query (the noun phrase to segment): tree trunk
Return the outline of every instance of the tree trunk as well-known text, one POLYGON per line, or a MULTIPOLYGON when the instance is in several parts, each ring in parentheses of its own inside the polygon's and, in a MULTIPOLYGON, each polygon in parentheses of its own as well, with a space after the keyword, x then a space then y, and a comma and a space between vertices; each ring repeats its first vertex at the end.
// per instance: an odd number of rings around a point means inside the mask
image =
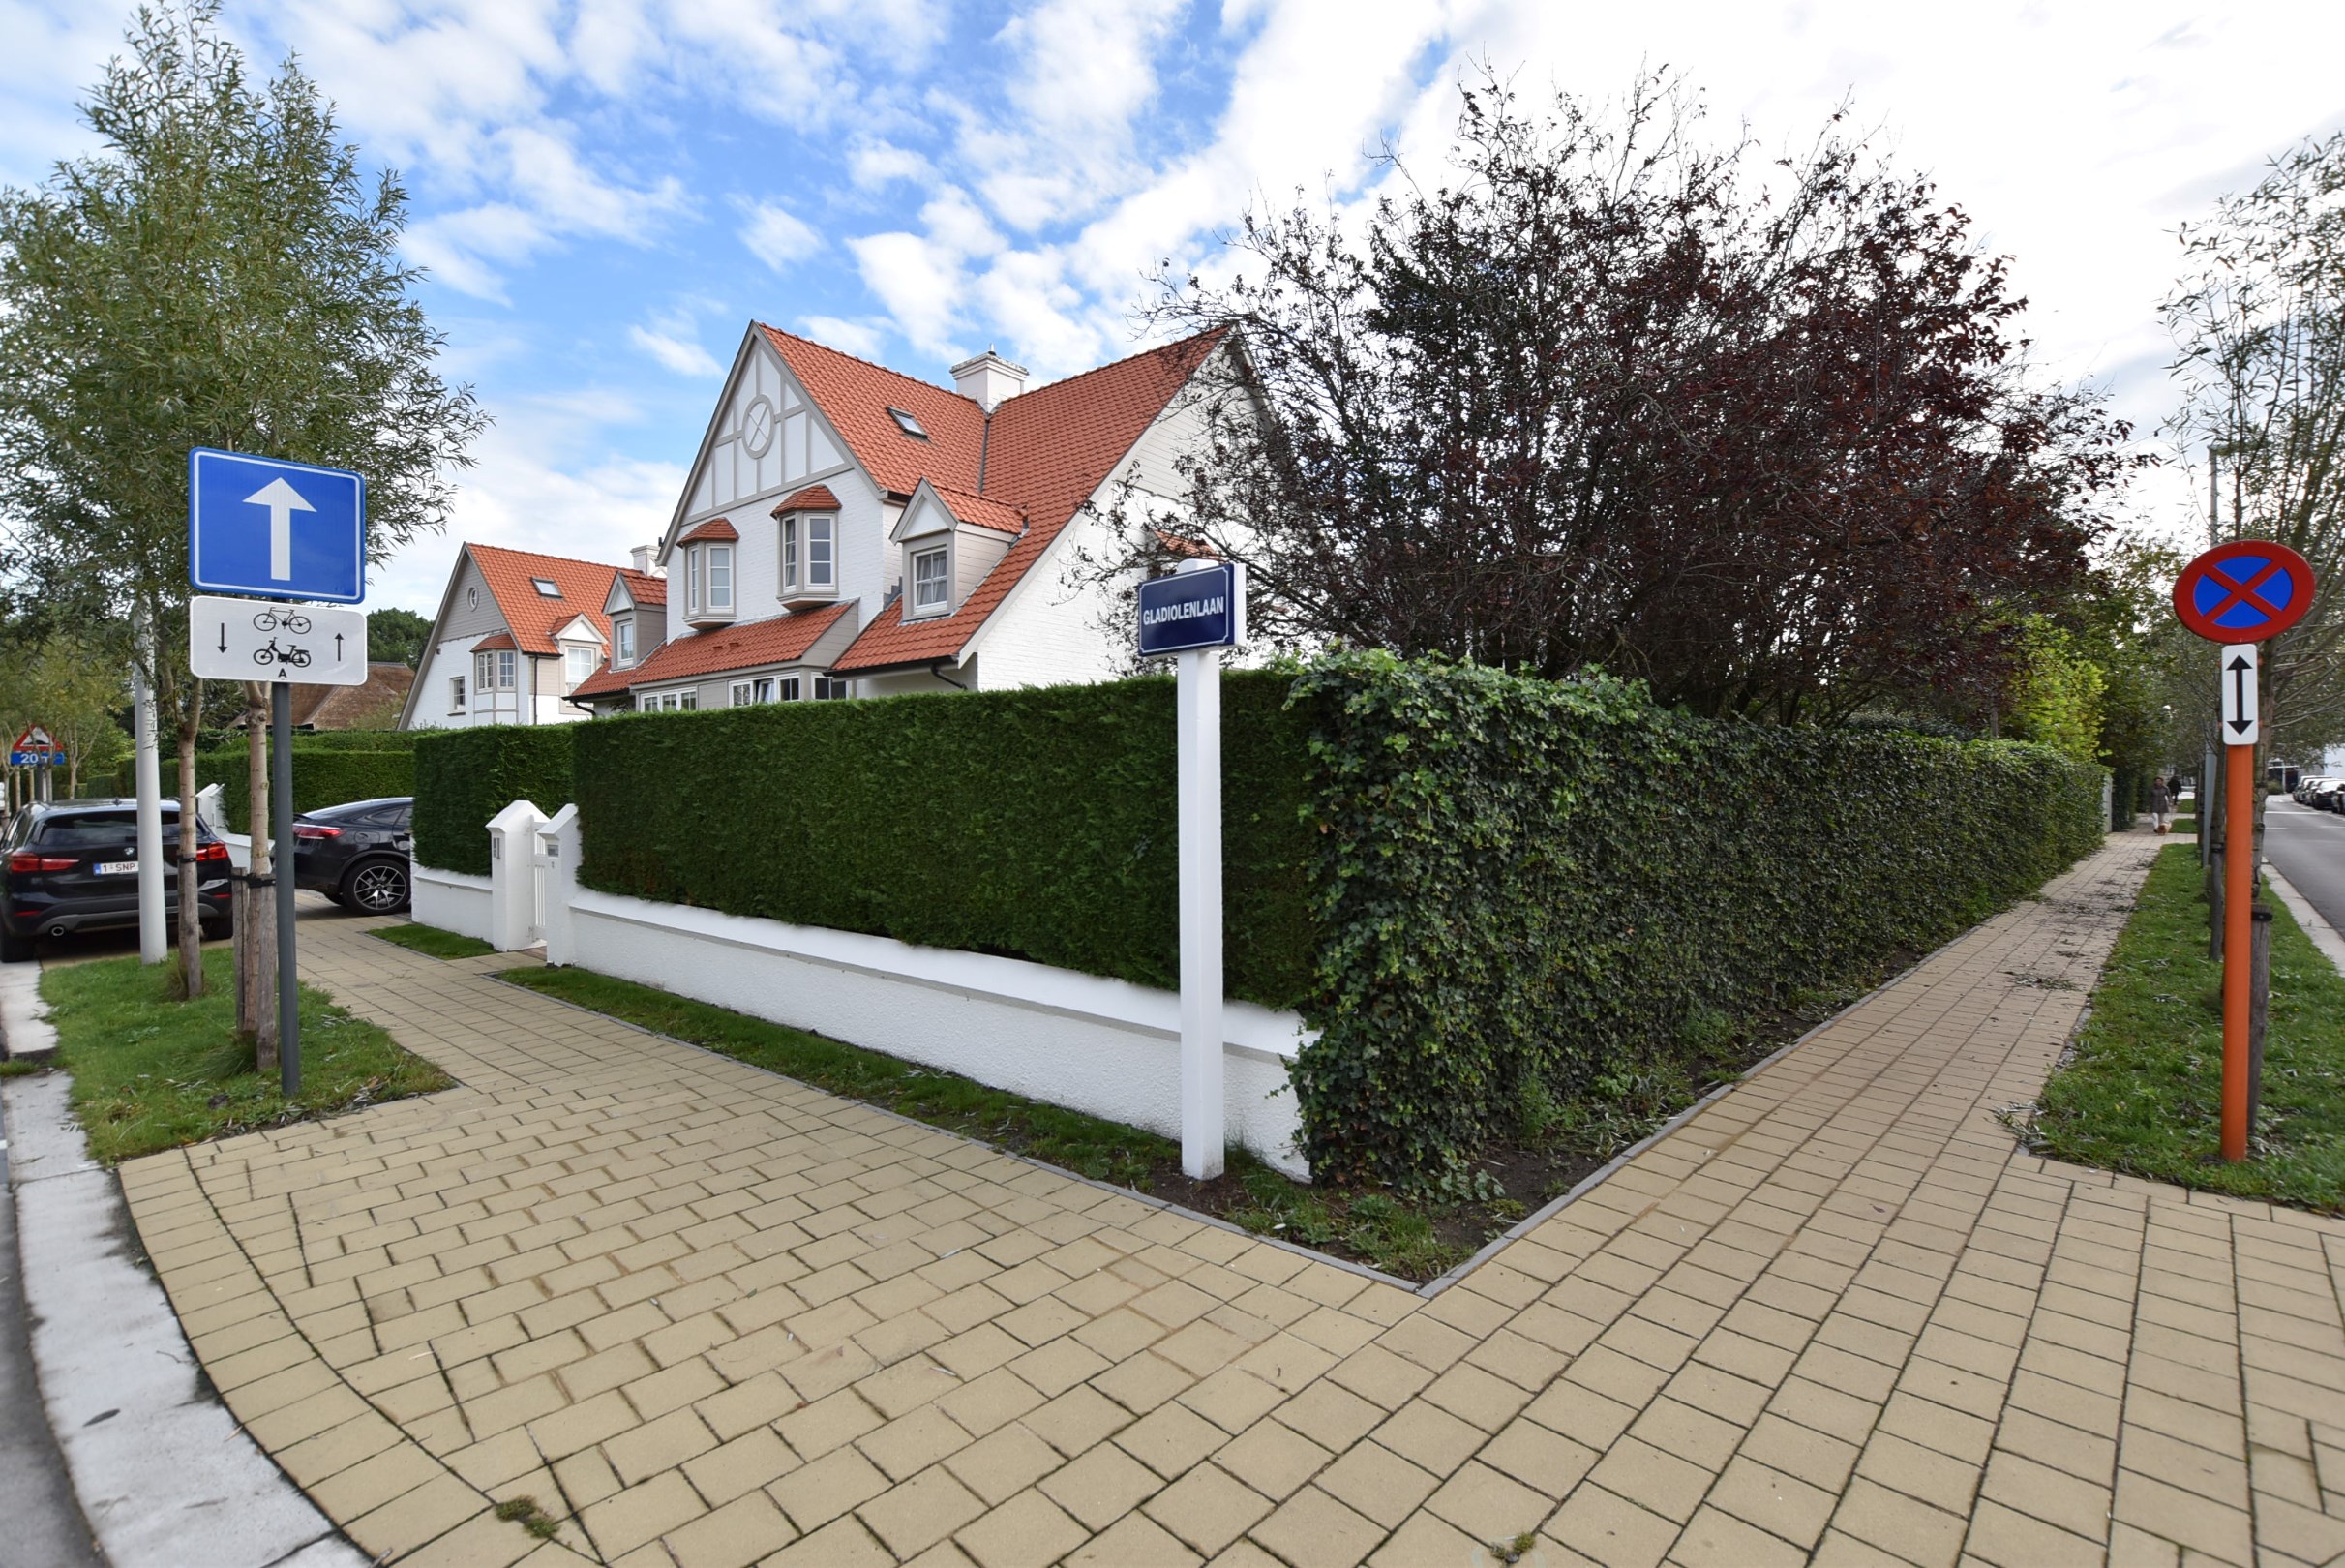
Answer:
POLYGON ((268 878, 276 861, 268 834, 271 821, 269 788, 269 687, 261 682, 244 682, 248 742, 248 829, 251 844, 248 873, 235 934, 238 985, 237 1029, 255 1040, 256 1069, 264 1073, 277 1071, 279 1046, 275 990, 275 900, 273 888, 251 880, 268 878))
POLYGON ((202 937, 197 875, 199 868, 195 857, 198 839, 195 805, 195 748, 201 718, 203 682, 192 678, 186 687, 177 729, 179 831, 175 848, 177 871, 178 946, 182 995, 191 1000, 205 994, 201 941, 202 937))

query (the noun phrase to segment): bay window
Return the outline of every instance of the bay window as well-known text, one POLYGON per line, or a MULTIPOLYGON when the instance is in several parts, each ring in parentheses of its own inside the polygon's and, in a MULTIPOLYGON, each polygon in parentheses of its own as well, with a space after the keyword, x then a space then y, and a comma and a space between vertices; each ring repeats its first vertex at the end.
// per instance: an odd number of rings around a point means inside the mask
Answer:
POLYGON ((473 688, 480 692, 515 690, 518 655, 513 649, 481 651, 475 654, 473 688))
POLYGON ((782 519, 782 586, 785 591, 835 588, 835 517, 826 514, 793 514, 782 519))

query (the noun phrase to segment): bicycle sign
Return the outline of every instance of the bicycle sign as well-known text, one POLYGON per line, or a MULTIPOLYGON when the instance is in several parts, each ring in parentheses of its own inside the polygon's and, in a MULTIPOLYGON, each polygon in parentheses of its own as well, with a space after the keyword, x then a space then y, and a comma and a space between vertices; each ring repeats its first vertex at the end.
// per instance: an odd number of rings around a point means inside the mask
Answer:
POLYGON ((192 671, 201 678, 360 685, 368 678, 366 617, 360 610, 334 606, 262 603, 247 598, 197 596, 190 600, 190 659, 192 671))

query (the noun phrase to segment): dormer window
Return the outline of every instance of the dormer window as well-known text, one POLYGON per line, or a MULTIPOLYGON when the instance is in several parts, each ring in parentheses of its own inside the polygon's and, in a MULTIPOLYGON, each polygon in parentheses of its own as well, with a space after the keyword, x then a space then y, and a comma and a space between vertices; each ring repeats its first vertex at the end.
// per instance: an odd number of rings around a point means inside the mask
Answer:
POLYGON ((835 586, 835 517, 826 514, 796 514, 782 518, 782 587, 786 592, 806 589, 829 589, 835 586))
POLYGON ((911 612, 915 617, 944 613, 949 606, 949 588, 947 551, 941 547, 914 552, 912 558, 912 577, 913 583, 911 612))
POLYGON ((913 437, 924 440, 928 439, 928 434, 912 414, 898 407, 890 407, 886 410, 904 433, 913 437))
POLYGON ((613 618, 614 644, 615 648, 614 666, 619 668, 630 666, 635 662, 635 629, 632 616, 613 618))
POLYGON ((549 579, 541 577, 531 578, 532 585, 540 596, 558 599, 562 597, 561 590, 556 583, 549 579))
POLYGON ((562 646, 565 667, 565 692, 574 689, 593 675, 599 663, 599 650, 591 645, 565 642, 562 646))

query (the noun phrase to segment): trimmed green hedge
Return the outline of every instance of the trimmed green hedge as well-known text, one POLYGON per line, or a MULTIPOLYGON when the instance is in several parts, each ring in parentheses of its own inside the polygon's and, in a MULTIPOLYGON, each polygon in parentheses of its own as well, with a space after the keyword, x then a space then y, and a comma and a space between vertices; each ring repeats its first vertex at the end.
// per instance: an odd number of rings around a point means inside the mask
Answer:
MULTIPOLYGON (((1173 681, 1153 678, 1111 684, 629 715, 575 726, 585 884, 603 890, 1026 959, 1165 988, 1178 983, 1173 681)), ((1313 950, 1308 881, 1314 849, 1302 814, 1308 791, 1308 717, 1285 707, 1292 677, 1234 673, 1223 681, 1226 971, 1231 995, 1291 1007, 1309 990, 1313 950)))
MULTIPOLYGON (((492 725, 425 733, 414 753, 413 852, 419 863, 480 876, 490 874, 487 822, 514 800, 528 799, 551 815, 572 799, 572 738, 579 724, 492 725)), ((647 798, 663 793, 665 780, 646 779, 643 792, 647 798)))
MULTIPOLYGON (((1562 683, 1362 653, 1326 660, 1302 674, 1230 673, 1223 684, 1227 982, 1231 995, 1299 1010, 1320 1032, 1295 1068, 1308 1156, 1332 1180, 1438 1181, 1542 1099, 1572 1100, 1611 1074, 1759 1019, 1812 992, 1865 982, 2033 889, 2099 842, 2099 772, 2030 745, 1707 722, 1655 709, 1636 686, 1602 679, 1562 683)), ((432 737, 418 752, 417 845, 429 863, 486 871, 485 820, 516 797, 581 807, 585 884, 612 892, 1009 956, 1165 987, 1178 983, 1173 684, 1157 678, 1111 684, 622 716, 575 726, 471 730, 432 737)))
MULTIPOLYGON (((414 763, 411 748, 359 749, 341 743, 324 746, 312 745, 318 736, 298 734, 293 742, 293 804, 297 813, 355 800, 409 795, 413 790, 414 763)), ((249 767, 247 747, 240 736, 231 746, 196 754, 197 790, 214 783, 221 784, 223 814, 231 832, 249 832, 249 767)), ((165 799, 174 798, 178 790, 178 760, 165 756, 161 763, 161 793, 165 799)), ((130 780, 117 780, 120 795, 135 794, 135 773, 130 780)), ((381 732, 347 732, 372 739, 381 732)))
POLYGON ((1654 709, 1637 687, 1610 681, 1552 683, 1473 667, 1407 664, 1377 653, 1332 659, 1303 677, 1297 691, 1323 718, 1313 744, 1323 856, 1313 882, 1316 922, 1326 934, 1307 1018, 1321 1031, 1295 1069, 1308 1159, 1331 1179, 1436 1180, 1489 1136, 1518 1126, 1526 1100, 1575 1097, 1610 1070, 1779 1006, 1804 989, 1869 980, 1897 956, 1922 952, 2036 887, 2099 843, 2099 771, 2036 746, 1707 722, 1654 709))

